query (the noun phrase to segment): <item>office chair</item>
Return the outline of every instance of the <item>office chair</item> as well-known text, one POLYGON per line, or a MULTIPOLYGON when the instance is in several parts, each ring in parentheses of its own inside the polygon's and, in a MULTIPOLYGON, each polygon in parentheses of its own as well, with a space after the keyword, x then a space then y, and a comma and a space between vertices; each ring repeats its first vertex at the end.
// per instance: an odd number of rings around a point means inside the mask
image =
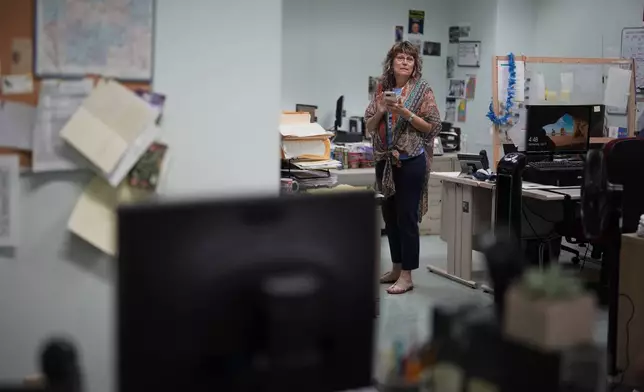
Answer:
MULTIPOLYGON (((563 220, 555 225, 555 232, 566 240, 567 243, 574 245, 584 246, 597 245, 597 243, 591 243, 591 241, 586 235, 581 218, 581 208, 577 202, 573 201, 569 195, 566 195, 563 203, 563 220)), ((581 252, 577 249, 561 244, 560 246, 560 250, 565 251, 573 255, 571 262, 576 265, 580 263, 581 259, 581 252)))
POLYGON ((617 314, 619 295, 619 264, 622 233, 634 233, 637 229, 639 218, 644 212, 644 182, 641 170, 644 166, 644 138, 626 138, 614 140, 606 144, 602 150, 592 150, 588 152, 582 188, 581 215, 585 234, 588 239, 601 241, 604 245, 601 275, 601 287, 608 299, 609 313, 608 338, 608 367, 610 375, 616 375, 617 314))

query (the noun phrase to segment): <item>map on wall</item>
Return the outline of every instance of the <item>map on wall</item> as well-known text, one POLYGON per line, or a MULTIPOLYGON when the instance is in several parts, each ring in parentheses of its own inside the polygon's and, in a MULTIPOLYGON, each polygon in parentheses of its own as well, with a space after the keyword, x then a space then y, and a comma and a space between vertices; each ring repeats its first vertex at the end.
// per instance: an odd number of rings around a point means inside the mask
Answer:
POLYGON ((35 73, 43 77, 66 77, 93 74, 125 80, 150 81, 152 77, 153 58, 154 0, 38 0, 36 19, 36 50, 35 73))

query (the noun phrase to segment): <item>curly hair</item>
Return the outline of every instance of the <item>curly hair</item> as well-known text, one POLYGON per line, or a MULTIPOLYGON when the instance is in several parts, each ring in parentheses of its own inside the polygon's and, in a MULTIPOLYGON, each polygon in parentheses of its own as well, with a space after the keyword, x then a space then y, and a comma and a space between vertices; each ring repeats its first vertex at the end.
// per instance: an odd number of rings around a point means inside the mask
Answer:
POLYGON ((388 52, 383 64, 383 73, 380 79, 382 85, 383 91, 388 91, 395 87, 396 83, 394 73, 393 63, 397 55, 401 53, 414 57, 414 68, 411 77, 412 80, 419 80, 422 76, 422 59, 419 54, 419 50, 415 45, 408 41, 402 41, 404 42, 395 43, 388 52))

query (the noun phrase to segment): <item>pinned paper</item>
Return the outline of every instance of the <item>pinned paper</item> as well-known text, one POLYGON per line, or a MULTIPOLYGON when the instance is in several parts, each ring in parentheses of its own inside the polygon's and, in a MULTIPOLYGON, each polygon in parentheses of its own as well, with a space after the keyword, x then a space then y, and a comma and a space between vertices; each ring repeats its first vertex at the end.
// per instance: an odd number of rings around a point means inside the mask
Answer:
POLYGON ((574 73, 570 72, 561 73, 561 95, 560 100, 563 102, 570 103, 571 97, 574 87, 574 73))
POLYGON ((526 124, 526 108, 519 109, 519 115, 518 120, 507 132, 508 137, 510 138, 513 144, 517 147, 518 151, 526 151, 526 136, 525 132, 526 124))
POLYGON ((475 99, 475 95, 476 87, 477 76, 475 75, 467 75, 467 78, 465 92, 466 99, 471 100, 475 99))
POLYGON ((467 118, 467 101, 464 99, 460 100, 457 108, 457 121, 460 122, 466 122, 467 118))
POLYGON ((32 40, 29 38, 14 38, 12 42, 11 74, 28 74, 32 72, 33 62, 33 49, 32 40))
POLYGON ((107 254, 113 256, 117 254, 117 208, 119 204, 137 202, 145 199, 151 193, 131 188, 125 181, 119 188, 112 188, 106 181, 96 176, 84 190, 75 207, 68 222, 68 229, 73 233, 107 254))
POLYGON ((13 247, 18 246, 19 236, 18 238, 19 198, 19 189, 20 185, 19 178, 19 159, 17 155, 5 155, 0 157, 0 247, 13 247))
POLYGON ((6 147, 21 150, 32 150, 32 131, 36 117, 36 109, 29 105, 22 103, 7 101, 0 105, 0 147, 6 147))
POLYGON ((610 67, 608 73, 608 78, 604 95, 604 104, 612 109, 616 111, 626 111, 627 108, 631 82, 632 71, 619 68, 620 67, 610 67))
POLYGON ((29 94, 33 93, 34 88, 33 85, 33 79, 31 74, 26 74, 22 75, 10 75, 2 76, 2 93, 5 95, 12 95, 29 94))
POLYGON ((546 101, 552 102, 556 102, 558 99, 558 95, 556 91, 547 90, 547 88, 545 92, 545 97, 546 101))
POLYGON ((535 73, 531 80, 531 94, 530 98, 532 103, 538 103, 546 100, 546 88, 545 79, 544 75, 540 73, 535 73))
POLYGON ((112 173, 128 150, 132 145, 150 126, 155 124, 160 112, 158 108, 152 106, 122 85, 115 81, 110 81, 99 83, 61 131, 60 136, 83 155, 103 173, 112 173))

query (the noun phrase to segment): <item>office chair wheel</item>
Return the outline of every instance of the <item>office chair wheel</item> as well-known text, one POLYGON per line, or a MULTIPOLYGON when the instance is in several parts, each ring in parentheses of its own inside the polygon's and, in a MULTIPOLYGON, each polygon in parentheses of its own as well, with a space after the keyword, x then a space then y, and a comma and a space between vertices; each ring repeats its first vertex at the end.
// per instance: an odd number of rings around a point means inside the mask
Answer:
POLYGON ((575 265, 579 265, 581 260, 580 259, 578 256, 574 256, 571 260, 572 264, 575 265))

